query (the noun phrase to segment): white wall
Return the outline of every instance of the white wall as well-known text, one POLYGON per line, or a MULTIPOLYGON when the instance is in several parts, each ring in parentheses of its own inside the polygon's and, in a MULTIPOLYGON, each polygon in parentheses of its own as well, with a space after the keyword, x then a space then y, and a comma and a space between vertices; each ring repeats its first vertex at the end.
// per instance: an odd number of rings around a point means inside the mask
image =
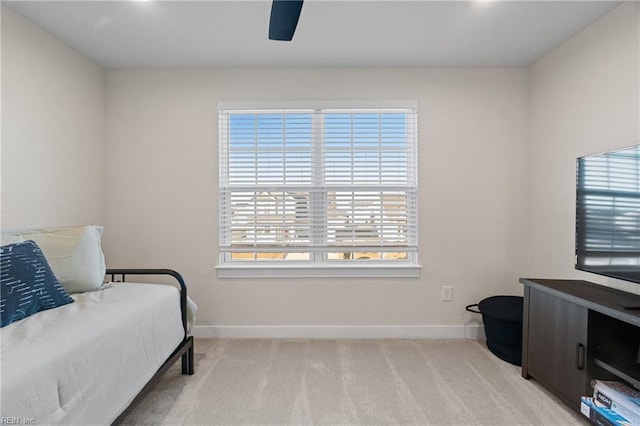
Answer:
POLYGON ((464 305, 494 294, 519 294, 520 254, 526 210, 527 74, 525 69, 397 69, 391 70, 327 69, 309 70, 112 71, 108 73, 108 161, 106 253, 111 267, 171 267, 183 272, 200 307, 199 325, 460 325, 473 316, 464 312, 464 305), (218 260, 217 173, 217 102, 224 101, 297 100, 383 100, 416 99, 419 103, 419 132, 420 262, 423 266, 421 279, 216 279, 214 268, 218 260), (440 302, 440 286, 454 285, 454 302, 440 302))
POLYGON ((640 294, 640 286, 573 270, 575 203, 575 167, 576 157, 640 143, 640 2, 626 2, 533 65, 530 74, 530 128, 531 138, 529 154, 530 180, 530 232, 523 247, 527 260, 523 272, 532 277, 565 278, 584 279, 640 294))
POLYGON ((2 5, 1 31, 2 37, 2 183, 1 223, 3 228, 34 226, 54 226, 95 223, 104 221, 105 179, 104 151, 105 131, 105 70, 2 5))

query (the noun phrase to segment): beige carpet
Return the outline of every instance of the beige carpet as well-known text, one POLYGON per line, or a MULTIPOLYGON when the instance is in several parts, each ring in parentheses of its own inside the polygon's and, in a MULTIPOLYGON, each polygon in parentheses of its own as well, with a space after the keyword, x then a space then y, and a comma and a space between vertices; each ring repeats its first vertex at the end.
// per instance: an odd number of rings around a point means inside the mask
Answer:
POLYGON ((343 340, 278 339, 197 339, 196 344, 196 375, 181 376, 178 364, 170 370, 152 392, 133 409, 121 424, 210 425, 583 425, 587 424, 579 415, 566 408, 534 382, 521 379, 519 368, 503 362, 488 351, 482 342, 469 340, 343 340))

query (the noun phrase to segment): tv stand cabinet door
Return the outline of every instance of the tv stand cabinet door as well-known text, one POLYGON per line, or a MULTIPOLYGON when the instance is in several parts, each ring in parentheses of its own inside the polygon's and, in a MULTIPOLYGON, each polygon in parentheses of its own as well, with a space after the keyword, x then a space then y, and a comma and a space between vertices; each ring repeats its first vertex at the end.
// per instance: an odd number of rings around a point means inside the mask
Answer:
POLYGON ((526 374, 541 383, 569 405, 579 410, 580 404, 580 397, 587 394, 588 380, 586 369, 587 347, 588 309, 584 307, 542 291, 530 287, 525 294, 528 305, 528 327, 526 345, 526 374))

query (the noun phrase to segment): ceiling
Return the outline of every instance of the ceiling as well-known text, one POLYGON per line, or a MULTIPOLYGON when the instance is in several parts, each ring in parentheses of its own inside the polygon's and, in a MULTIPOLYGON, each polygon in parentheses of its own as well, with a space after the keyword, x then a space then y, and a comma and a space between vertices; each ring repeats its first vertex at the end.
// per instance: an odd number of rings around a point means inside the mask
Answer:
POLYGON ((271 2, 267 0, 189 1, 132 1, 2 1, 8 7, 108 69, 153 68, 280 67, 480 67, 527 66, 621 3, 617 1, 497 1, 305 0, 296 33, 292 42, 271 41, 267 39, 271 2))

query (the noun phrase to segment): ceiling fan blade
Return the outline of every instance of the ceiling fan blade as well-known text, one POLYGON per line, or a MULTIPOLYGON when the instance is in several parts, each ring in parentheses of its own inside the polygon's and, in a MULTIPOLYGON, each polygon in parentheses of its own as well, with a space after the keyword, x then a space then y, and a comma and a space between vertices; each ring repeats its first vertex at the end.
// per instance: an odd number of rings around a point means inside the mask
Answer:
POLYGON ((269 40, 291 41, 293 37, 296 28, 303 4, 303 0, 273 0, 271 10, 269 30, 269 40))

